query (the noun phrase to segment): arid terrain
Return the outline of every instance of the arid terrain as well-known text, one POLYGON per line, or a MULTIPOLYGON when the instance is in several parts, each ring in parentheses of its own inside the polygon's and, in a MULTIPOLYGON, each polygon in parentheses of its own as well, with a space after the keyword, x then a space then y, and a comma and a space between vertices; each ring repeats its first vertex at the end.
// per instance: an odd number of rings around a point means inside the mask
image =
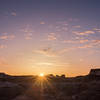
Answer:
MULTIPOLYGON (((57 75, 55 76, 51 74, 44 77, 34 76, 11 76, 4 73, 0 73, 0 100, 100 100, 100 78, 99 74, 95 74, 98 72, 96 71, 91 70, 89 74, 85 76, 79 76, 71 78, 65 77, 65 75, 59 76, 57 75)), ((98 71, 100 71, 99 69, 98 71)))

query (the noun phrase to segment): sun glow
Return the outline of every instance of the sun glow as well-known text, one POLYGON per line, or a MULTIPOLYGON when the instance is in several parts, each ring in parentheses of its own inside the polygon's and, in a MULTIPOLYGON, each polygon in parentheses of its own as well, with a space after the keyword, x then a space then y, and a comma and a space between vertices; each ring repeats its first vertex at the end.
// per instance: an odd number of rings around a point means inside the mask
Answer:
POLYGON ((40 73, 39 77, 40 75, 40 77, 44 77, 44 73, 40 73))

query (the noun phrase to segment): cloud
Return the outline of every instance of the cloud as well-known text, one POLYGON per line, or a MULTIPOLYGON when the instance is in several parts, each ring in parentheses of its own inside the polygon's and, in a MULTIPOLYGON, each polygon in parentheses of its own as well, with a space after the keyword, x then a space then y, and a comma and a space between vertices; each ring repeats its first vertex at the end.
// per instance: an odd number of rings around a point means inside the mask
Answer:
POLYGON ((94 48, 100 48, 100 40, 93 40, 84 39, 80 40, 66 40, 62 42, 64 43, 73 44, 77 45, 74 47, 70 45, 70 47, 68 48, 63 49, 58 53, 62 53, 60 54, 67 52, 77 49, 81 49, 94 48), (82 46, 79 46, 80 45, 82 46))
POLYGON ((81 49, 85 48, 89 48, 94 47, 92 45, 88 44, 85 45, 77 47, 81 49))
POLYGON ((40 49, 38 50, 34 50, 33 53, 37 53, 50 57, 57 57, 65 53, 66 52, 67 52, 71 51, 75 49, 75 47, 65 48, 57 50, 53 50, 53 49, 49 47, 47 48, 40 49))
POLYGON ((56 22, 56 25, 54 26, 57 32, 67 32, 68 30, 68 25, 69 25, 67 21, 60 21, 56 22))
POLYGON ((57 40, 56 34, 54 33, 50 33, 48 36, 48 40, 57 40))
POLYGON ((85 43, 90 41, 87 39, 83 39, 85 40, 79 40, 80 43, 85 43))
POLYGON ((15 35, 11 34, 13 35, 9 35, 6 34, 2 35, 0 37, 1 40, 11 40, 15 38, 15 35))
POLYGON ((47 62, 43 62, 39 63, 36 63, 36 65, 38 65, 49 66, 53 65, 53 63, 47 62))
POLYGON ((75 47, 70 47, 68 48, 64 48, 58 51, 58 54, 61 55, 67 53, 65 52, 69 52, 77 48, 75 47))
POLYGON ((33 34, 31 33, 26 33, 25 35, 25 39, 28 40, 32 39, 33 34))
POLYGON ((37 53, 42 54, 49 57, 53 57, 57 56, 56 51, 52 50, 52 48, 48 47, 46 48, 45 48, 38 50, 33 51, 33 53, 37 53))
POLYGON ((6 45, 0 44, 0 49, 7 48, 7 46, 6 45))
POLYGON ((100 31, 100 29, 99 28, 95 28, 92 30, 99 31, 100 31))
POLYGON ((43 21, 39 23, 42 25, 44 25, 46 23, 43 21))
POLYGON ((69 18, 68 21, 79 21, 79 19, 77 18, 69 18))
POLYGON ((57 23, 56 21, 57 25, 59 25, 68 26, 68 22, 66 21, 58 21, 57 23))
POLYGON ((99 47, 100 45, 100 40, 91 40, 89 43, 79 47, 77 48, 88 48, 99 47))
POLYGON ((21 29, 21 31, 27 33, 28 34, 29 33, 33 33, 35 31, 30 29, 30 25, 27 25, 25 28, 21 29))
POLYGON ((62 25, 58 25, 54 28, 56 28, 56 31, 60 32, 58 31, 64 31, 64 32, 68 31, 68 25, 66 24, 67 25, 63 24, 62 25))
POLYGON ((88 31, 81 32, 73 31, 73 33, 75 33, 77 35, 81 35, 84 36, 82 35, 88 36, 90 34, 94 34, 95 32, 90 30, 88 31))
POLYGON ((68 44, 73 43, 77 43, 77 41, 71 40, 65 40, 61 42, 64 43, 70 43, 68 44))
POLYGON ((35 31, 30 29, 30 25, 28 25, 23 29, 20 30, 23 32, 24 32, 24 39, 28 40, 32 39, 33 33, 35 31))
POLYGON ((65 63, 59 63, 54 66, 63 67, 69 67, 71 64, 67 62, 65 63))
POLYGON ((95 45, 99 46, 100 44, 100 40, 92 40, 92 44, 95 45))
POLYGON ((100 32, 100 28, 95 28, 92 30, 94 30, 98 32, 100 32))
POLYGON ((45 67, 46 66, 52 67, 53 66, 59 67, 63 67, 61 66, 66 67, 67 65, 67 67, 71 65, 71 64, 67 62, 65 63, 58 62, 52 61, 54 62, 39 62, 34 64, 36 65, 44 67, 43 66, 45 67))
POLYGON ((80 40, 66 40, 62 41, 62 43, 66 43, 73 44, 78 44, 81 43, 79 44, 85 43, 90 41, 87 39, 82 39, 80 40))
POLYGON ((72 27, 76 28, 81 28, 81 26, 79 25, 77 25, 72 27))
POLYGON ((76 41, 70 41, 72 40, 66 42, 69 43, 76 43, 75 47, 74 45, 72 46, 71 44, 70 47, 66 47, 61 49, 55 50, 54 50, 50 47, 45 47, 41 49, 37 50, 34 50, 33 53, 36 53, 44 55, 50 57, 57 57, 62 56, 62 55, 73 51, 74 50, 81 49, 94 48, 99 48, 100 46, 100 40, 92 40, 84 39, 86 40, 81 40, 74 42, 76 41), (80 46, 78 45, 81 44, 80 46))
POLYGON ((12 12, 11 14, 12 16, 16 16, 17 15, 16 12, 12 12))

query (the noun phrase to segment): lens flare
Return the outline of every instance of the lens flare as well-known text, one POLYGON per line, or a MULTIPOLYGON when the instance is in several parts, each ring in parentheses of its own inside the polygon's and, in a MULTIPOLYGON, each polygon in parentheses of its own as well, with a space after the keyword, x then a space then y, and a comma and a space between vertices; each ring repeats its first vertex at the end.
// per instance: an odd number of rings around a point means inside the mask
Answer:
POLYGON ((40 77, 44 77, 44 73, 40 73, 39 77, 40 75, 40 77))

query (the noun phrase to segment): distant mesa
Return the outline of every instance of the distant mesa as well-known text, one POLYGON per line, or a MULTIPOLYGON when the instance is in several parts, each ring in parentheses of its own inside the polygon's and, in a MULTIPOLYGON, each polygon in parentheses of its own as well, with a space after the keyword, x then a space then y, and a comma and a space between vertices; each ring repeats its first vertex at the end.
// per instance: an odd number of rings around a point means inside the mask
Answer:
POLYGON ((9 75, 2 72, 0 74, 0 78, 8 77, 9 75))
POLYGON ((100 69, 91 69, 89 75, 96 76, 100 76, 100 69))

